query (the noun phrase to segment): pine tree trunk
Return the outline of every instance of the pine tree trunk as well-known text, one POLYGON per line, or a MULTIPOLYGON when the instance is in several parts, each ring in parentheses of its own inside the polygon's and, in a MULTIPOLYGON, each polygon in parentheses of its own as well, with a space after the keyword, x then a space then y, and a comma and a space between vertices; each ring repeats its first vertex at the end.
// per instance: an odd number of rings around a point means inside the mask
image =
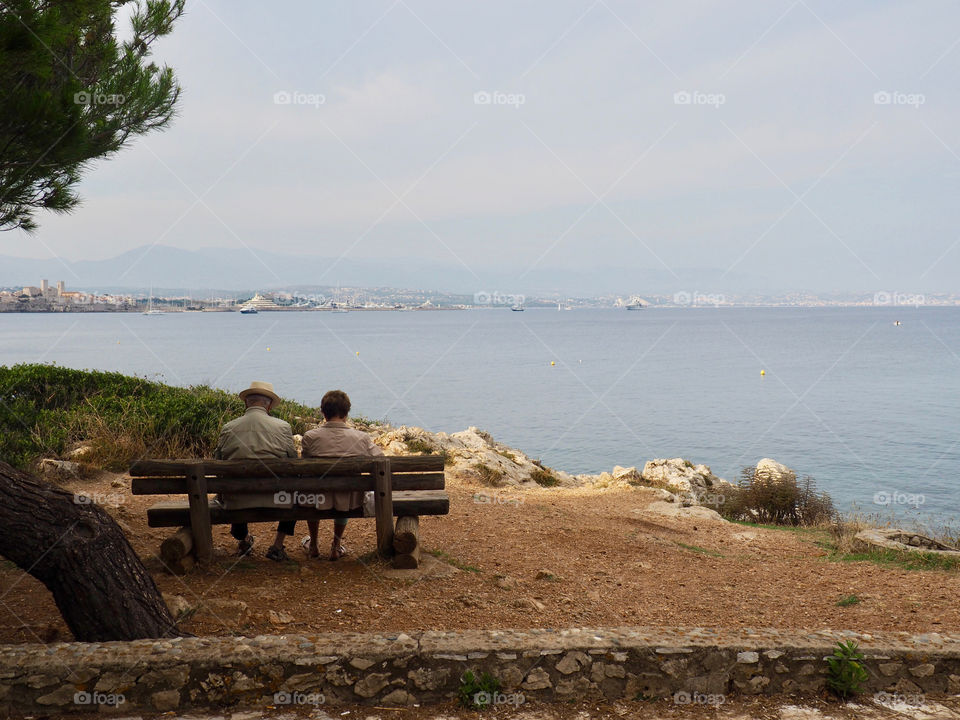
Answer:
POLYGON ((155 583, 115 521, 98 505, 75 501, 74 495, 0 462, 0 554, 40 581, 52 592, 57 606, 76 640, 86 642, 179 636, 175 623, 155 583))

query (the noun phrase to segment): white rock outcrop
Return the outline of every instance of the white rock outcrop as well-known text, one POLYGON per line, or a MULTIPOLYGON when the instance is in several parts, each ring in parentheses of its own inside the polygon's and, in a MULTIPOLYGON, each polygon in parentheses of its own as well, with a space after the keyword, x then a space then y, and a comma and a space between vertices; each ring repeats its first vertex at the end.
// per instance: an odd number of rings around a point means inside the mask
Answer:
POLYGON ((796 472, 790 468, 770 458, 763 458, 756 464, 754 479, 754 483, 768 483, 779 484, 785 482, 792 482, 796 480, 796 472))
POLYGON ((696 465, 682 458, 654 459, 645 464, 641 477, 644 484, 663 488, 695 504, 708 494, 713 494, 727 482, 713 474, 710 467, 702 464, 696 465))
POLYGON ((374 440, 387 454, 402 455, 429 453, 445 454, 447 461, 446 471, 455 476, 490 486, 512 486, 530 483, 553 486, 574 487, 582 484, 567 473, 547 468, 521 451, 497 442, 487 433, 474 427, 452 434, 432 433, 417 427, 402 426, 398 428, 388 428, 374 440))
POLYGON ((718 513, 710 508, 698 506, 684 506, 678 503, 663 501, 658 500, 649 504, 641 512, 647 514, 651 513, 667 517, 682 518, 690 518, 712 522, 724 523, 728 522, 718 513))

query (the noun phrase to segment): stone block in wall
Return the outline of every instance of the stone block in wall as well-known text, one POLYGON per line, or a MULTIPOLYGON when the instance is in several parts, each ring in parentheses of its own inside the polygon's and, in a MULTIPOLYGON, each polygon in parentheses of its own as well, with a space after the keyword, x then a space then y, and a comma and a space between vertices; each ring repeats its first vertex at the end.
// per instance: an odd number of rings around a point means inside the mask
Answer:
POLYGON ((408 671, 407 676, 412 681, 417 689, 422 690, 436 691, 445 685, 451 674, 450 668, 442 668, 431 670, 424 668, 408 671))
POLYGON ((673 690, 669 681, 665 676, 659 673, 644 673, 640 674, 628 674, 623 696, 628 700, 640 700, 650 698, 666 697, 672 694, 673 690))

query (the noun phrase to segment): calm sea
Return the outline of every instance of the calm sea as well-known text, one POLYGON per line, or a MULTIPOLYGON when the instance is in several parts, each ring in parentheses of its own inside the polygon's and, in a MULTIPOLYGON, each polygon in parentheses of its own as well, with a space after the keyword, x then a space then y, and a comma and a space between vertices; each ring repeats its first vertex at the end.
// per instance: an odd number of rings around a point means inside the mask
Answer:
POLYGON ((555 467, 572 473, 609 471, 615 464, 640 466, 650 458, 679 456, 710 465, 716 474, 733 481, 743 467, 769 456, 815 478, 841 508, 888 514, 892 510, 932 525, 960 525, 960 308, 712 309, 578 310, 304 313, 180 313, 157 316, 77 314, 0 314, 0 363, 41 362, 134 373, 180 385, 205 383, 237 391, 252 380, 272 381, 281 395, 315 406, 327 389, 342 388, 351 395, 356 414, 453 433, 473 425, 555 467))

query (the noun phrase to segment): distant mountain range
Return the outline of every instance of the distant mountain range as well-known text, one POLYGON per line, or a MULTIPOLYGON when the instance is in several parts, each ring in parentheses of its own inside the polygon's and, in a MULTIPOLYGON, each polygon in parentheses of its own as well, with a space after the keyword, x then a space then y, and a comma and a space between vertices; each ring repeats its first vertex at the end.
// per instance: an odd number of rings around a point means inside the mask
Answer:
POLYGON ((460 264, 411 258, 355 259, 283 254, 260 250, 209 248, 190 250, 158 245, 139 247, 112 258, 101 260, 28 259, 0 256, 0 288, 39 284, 43 277, 53 284, 62 279, 68 288, 107 292, 119 292, 149 289, 190 291, 198 297, 216 290, 236 292, 310 286, 383 287, 431 290, 470 295, 481 292, 560 294, 566 296, 592 296, 610 294, 671 294, 679 291, 696 292, 734 291, 783 292, 789 288, 772 285, 773 279, 730 274, 723 281, 723 288, 710 283, 723 273, 714 269, 678 269, 679 280, 666 270, 648 270, 620 267, 580 270, 541 266, 525 273, 526 268, 506 266, 468 268, 460 264))

